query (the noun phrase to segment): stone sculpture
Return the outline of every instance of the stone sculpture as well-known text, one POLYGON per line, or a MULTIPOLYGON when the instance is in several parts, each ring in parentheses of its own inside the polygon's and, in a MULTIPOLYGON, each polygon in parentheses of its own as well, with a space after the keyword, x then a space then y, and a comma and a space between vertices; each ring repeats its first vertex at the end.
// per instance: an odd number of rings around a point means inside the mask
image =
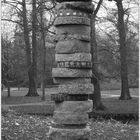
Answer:
POLYGON ((89 140, 90 134, 90 129, 87 125, 88 119, 88 113, 92 108, 92 102, 88 98, 88 94, 93 93, 93 86, 91 82, 92 73, 91 68, 92 67, 90 49, 90 15, 93 11, 93 5, 91 4, 91 0, 55 0, 59 3, 56 7, 56 18, 54 24, 56 28, 56 35, 55 39, 56 43, 56 51, 55 60, 57 64, 57 68, 53 68, 52 73, 55 82, 59 84, 58 91, 59 93, 51 96, 52 100, 54 100, 56 104, 53 119, 53 123, 50 129, 49 134, 50 140, 89 140))

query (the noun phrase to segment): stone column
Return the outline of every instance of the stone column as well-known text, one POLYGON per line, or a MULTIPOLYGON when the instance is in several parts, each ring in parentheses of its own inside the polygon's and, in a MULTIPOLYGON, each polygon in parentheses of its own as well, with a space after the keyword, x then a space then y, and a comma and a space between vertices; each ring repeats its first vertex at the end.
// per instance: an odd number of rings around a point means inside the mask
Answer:
POLYGON ((91 68, 92 67, 90 49, 90 15, 93 11, 93 5, 91 4, 91 0, 56 0, 56 2, 59 2, 56 8, 57 13, 56 14, 56 18, 54 24, 56 28, 56 35, 55 39, 57 43, 56 44, 56 49, 55 60, 57 64, 57 68, 53 68, 52 72, 55 82, 59 84, 58 90, 58 94, 51 95, 52 100, 55 100, 56 106, 55 104, 55 109, 53 119, 54 122, 49 132, 50 140, 90 140, 90 129, 87 125, 88 119, 88 113, 92 108, 92 101, 88 100, 88 94, 93 94, 93 86, 91 82, 92 73, 91 68))

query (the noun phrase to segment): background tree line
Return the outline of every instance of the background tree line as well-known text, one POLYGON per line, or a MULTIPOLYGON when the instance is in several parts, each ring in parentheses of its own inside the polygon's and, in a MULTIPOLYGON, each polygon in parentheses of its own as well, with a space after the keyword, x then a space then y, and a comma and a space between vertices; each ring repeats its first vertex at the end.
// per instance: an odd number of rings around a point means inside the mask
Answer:
MULTIPOLYGON (((14 33, 12 39, 7 37, 6 30, 3 31, 2 38, 2 82, 6 87, 13 86, 17 86, 21 87, 24 86, 30 88, 26 96, 38 96, 37 87, 42 86, 43 94, 45 95, 44 89, 47 84, 54 84, 51 75, 51 71, 52 67, 55 67, 54 57, 55 49, 54 36, 55 38, 55 30, 53 27, 53 23, 55 16, 54 8, 56 4, 52 1, 42 0, 16 0, 18 1, 10 0, 3 0, 2 3, 3 8, 2 11, 2 23, 3 25, 10 22, 15 24, 14 33), (3 9, 8 7, 7 14, 3 9), (10 10, 10 15, 8 14, 10 10)), ((101 98, 101 94, 100 90, 103 82, 107 82, 113 80, 118 81, 121 85, 121 94, 120 99, 130 99, 129 87, 138 87, 138 14, 138 2, 129 0, 124 1, 122 0, 94 0, 93 3, 95 5, 94 12, 91 16, 91 28, 92 26, 91 35, 91 43, 92 49, 91 49, 93 65, 92 69, 94 74, 92 81, 95 88, 94 92, 94 96, 90 97, 94 100, 94 107, 98 109, 105 109, 104 105, 102 105, 101 98), (109 6, 110 3, 113 6, 109 6)), ((41 97, 45 100, 45 96, 41 97)))

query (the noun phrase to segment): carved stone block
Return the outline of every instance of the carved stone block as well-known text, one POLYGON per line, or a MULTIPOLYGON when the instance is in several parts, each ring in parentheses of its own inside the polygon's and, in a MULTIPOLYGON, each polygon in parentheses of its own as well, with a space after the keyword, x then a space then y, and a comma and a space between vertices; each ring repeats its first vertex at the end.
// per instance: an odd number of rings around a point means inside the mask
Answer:
POLYGON ((90 0, 86 1, 88 0, 82 0, 84 1, 80 0, 78 1, 67 1, 60 4, 56 6, 57 11, 58 10, 60 10, 64 9, 62 10, 66 9, 79 10, 84 12, 92 14, 91 13, 93 12, 94 6, 92 5, 90 0))
POLYGON ((52 71, 52 76, 55 77, 63 77, 61 78, 66 77, 71 77, 76 78, 74 77, 81 78, 79 77, 83 78, 81 77, 88 78, 92 77, 92 71, 87 69, 86 70, 84 69, 77 69, 63 68, 53 68, 52 71))
POLYGON ((60 34, 56 34, 54 41, 56 42, 61 41, 68 41, 66 40, 72 41, 76 39, 77 40, 79 40, 83 42, 88 42, 89 44, 90 40, 90 36, 88 35, 84 35, 80 34, 82 35, 78 34, 67 34, 64 33, 60 34))
POLYGON ((79 24, 77 25, 81 24, 79 25, 85 25, 90 26, 90 22, 89 18, 84 17, 80 17, 76 16, 78 17, 74 16, 70 16, 68 17, 59 17, 55 19, 54 24, 56 26, 70 24, 79 24))
POLYGON ((66 84, 60 85, 59 85, 58 89, 59 93, 74 94, 92 94, 94 90, 94 88, 92 84, 84 84, 72 83, 74 84, 70 84, 64 85, 66 84))
POLYGON ((67 36, 70 34, 71 35, 73 35, 86 36, 90 38, 90 27, 89 26, 81 25, 62 25, 64 26, 59 26, 57 27, 55 32, 57 33, 55 34, 61 34, 67 36))
POLYGON ((89 127, 88 127, 81 129, 63 129, 53 128, 51 127, 49 131, 49 134, 51 138, 51 140, 88 140, 90 136, 90 131, 91 131, 89 127))
POLYGON ((71 40, 59 41, 56 45, 56 49, 55 47, 56 54, 61 54, 65 53, 63 54, 76 53, 84 53, 82 52, 86 53, 90 53, 90 46, 91 48, 90 43, 85 42, 75 39, 71 40))
POLYGON ((60 84, 75 84, 79 83, 80 85, 80 83, 85 84, 89 83, 90 84, 91 83, 91 79, 89 78, 53 78, 53 82, 57 84, 59 83, 60 84))
POLYGON ((75 53, 73 54, 55 54, 55 60, 56 62, 65 61, 63 62, 72 61, 76 61, 87 62, 85 61, 91 62, 91 54, 89 53, 75 53))
POLYGON ((88 101, 65 101, 62 103, 61 103, 55 107, 55 111, 62 112, 73 113, 77 112, 75 113, 80 113, 83 114, 81 113, 91 112, 92 110, 92 105, 93 107, 92 103, 93 104, 91 100, 86 100, 88 101))
POLYGON ((70 112, 64 112, 54 111, 53 119, 56 124, 60 124, 69 125, 67 124, 72 125, 83 125, 87 123, 88 121, 88 114, 86 113, 80 113, 72 112, 74 113, 70 112))

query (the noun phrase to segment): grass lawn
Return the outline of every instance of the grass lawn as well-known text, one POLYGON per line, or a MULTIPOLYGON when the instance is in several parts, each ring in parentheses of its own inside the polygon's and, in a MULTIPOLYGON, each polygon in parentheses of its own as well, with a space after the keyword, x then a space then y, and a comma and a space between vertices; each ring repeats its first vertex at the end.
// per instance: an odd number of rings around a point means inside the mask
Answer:
MULTIPOLYGON (((54 108, 54 102, 50 101, 50 94, 56 92, 56 89, 46 89, 46 101, 41 101, 41 91, 39 91, 39 97, 25 97, 27 90, 23 89, 19 91, 12 91, 12 95, 9 99, 5 95, 6 90, 2 95, 2 109, 1 124, 2 136, 2 140, 29 140, 27 139, 34 140, 49 140, 48 135, 50 125, 51 126, 52 119, 51 115, 50 117, 42 115, 37 115, 38 114, 53 114, 54 108), (9 110, 9 106, 10 108, 12 110, 9 110)), ((102 121, 97 119, 90 119, 89 123, 91 127, 91 140, 138 140, 138 122, 126 124, 110 119, 111 120, 106 120, 102 119, 102 121)), ((114 90, 110 91, 104 91, 103 93, 104 95, 102 99, 103 104, 108 108, 105 112, 99 111, 97 112, 100 113, 111 113, 116 114, 114 113, 127 114, 137 114, 138 116, 138 98, 134 97, 133 98, 132 100, 122 101, 115 97, 109 96, 110 95, 119 95, 119 91, 114 90)), ((133 95, 138 95, 137 90, 131 90, 133 91, 133 95)))
MULTIPOLYGON (((46 99, 45 101, 41 101, 41 92, 39 89, 38 92, 40 96, 36 97, 25 97, 26 94, 28 90, 27 89, 23 89, 19 91, 17 90, 15 90, 11 91, 11 97, 9 98, 8 99, 5 95, 4 97, 6 91, 5 90, 2 94, 2 108, 6 109, 5 108, 5 105, 10 105, 12 109, 14 109, 18 111, 19 112, 27 113, 40 114, 53 114, 54 106, 54 102, 50 101, 50 94, 52 93, 56 93, 56 88, 47 88, 46 91, 46 99)), ((120 91, 116 90, 112 91, 103 91, 102 94, 102 101, 103 103, 107 108, 106 112, 98 111, 98 113, 104 113, 123 114, 137 114, 138 117, 138 99, 137 97, 133 97, 132 100, 125 100, 127 101, 118 100, 118 97, 113 97, 109 95, 116 95, 118 96, 120 91)), ((138 94, 138 89, 131 89, 131 94, 137 96, 138 94)))
MULTIPOLYGON (((41 116, 37 115, 30 115, 18 114, 12 111, 9 111, 5 113, 2 113, 1 121, 2 139, 3 140, 49 140, 48 136, 49 128, 51 125, 52 117, 41 116)), ((90 119, 89 123, 91 128, 91 140, 138 140, 138 125, 132 125, 134 124, 128 125, 130 124, 124 124, 114 120, 108 120, 110 121, 102 120, 103 121, 94 120, 90 119)))

